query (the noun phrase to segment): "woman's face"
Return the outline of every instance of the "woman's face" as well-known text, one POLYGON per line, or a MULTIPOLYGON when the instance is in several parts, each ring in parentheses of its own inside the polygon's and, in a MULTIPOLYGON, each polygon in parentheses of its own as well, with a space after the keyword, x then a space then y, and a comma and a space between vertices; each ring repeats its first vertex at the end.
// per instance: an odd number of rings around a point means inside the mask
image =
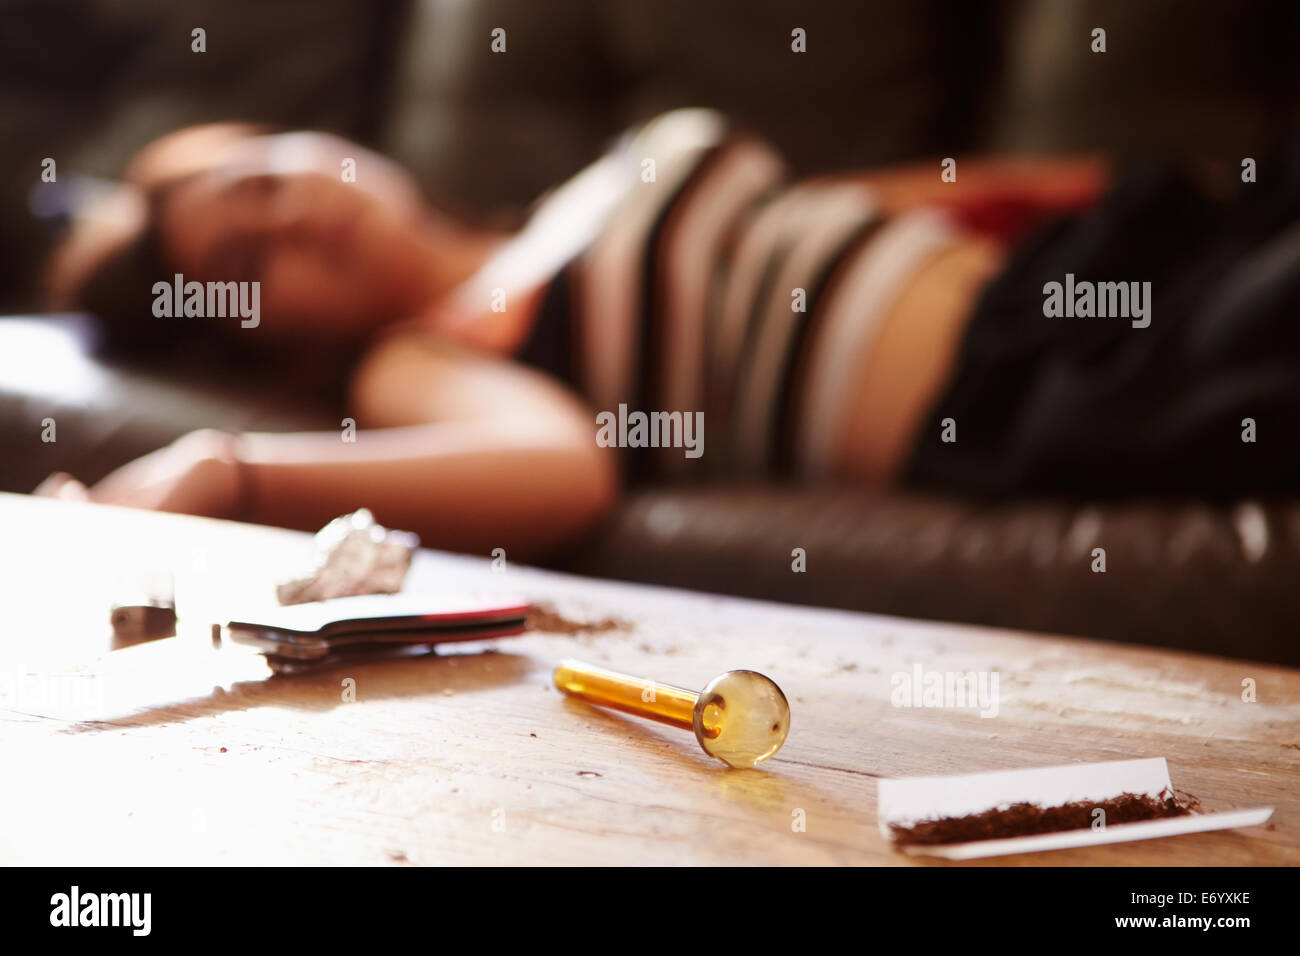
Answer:
POLYGON ((311 330, 322 334, 360 332, 419 308, 431 294, 430 249, 420 230, 420 207, 412 189, 402 180, 394 181, 390 167, 373 164, 357 169, 357 182, 344 181, 341 162, 333 162, 334 174, 310 168, 327 164, 316 161, 296 170, 268 160, 268 150, 253 148, 232 156, 228 161, 186 176, 164 191, 158 224, 166 258, 188 281, 259 282, 261 326, 274 335, 311 330))

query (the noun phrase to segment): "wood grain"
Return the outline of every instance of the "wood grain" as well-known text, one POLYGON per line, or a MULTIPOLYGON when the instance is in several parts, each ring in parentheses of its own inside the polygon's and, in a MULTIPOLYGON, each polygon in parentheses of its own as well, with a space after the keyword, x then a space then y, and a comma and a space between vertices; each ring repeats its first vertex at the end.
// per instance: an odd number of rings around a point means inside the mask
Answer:
POLYGON ((307 676, 266 679, 260 658, 214 654, 203 642, 204 609, 268 596, 270 585, 308 559, 307 536, 281 530, 0 495, 0 748, 1 862, 51 864, 934 864, 893 853, 876 828, 875 790, 878 777, 1040 766, 1066 762, 1166 756, 1175 785, 1214 809, 1272 804, 1278 809, 1266 827, 1000 859, 1000 864, 1300 864, 1300 672, 1273 666, 1085 641, 798 608, 582 579, 517 567, 495 574, 485 560, 422 552, 407 588, 508 590, 551 605, 569 622, 619 618, 627 626, 589 633, 536 632, 417 659, 360 665, 307 676), (550 669, 564 656, 694 688, 726 668, 749 667, 773 676, 792 701, 792 730, 785 748, 759 770, 731 771, 705 756, 687 733, 563 699, 550 685, 550 669), (108 605, 143 570, 175 572, 178 602, 192 634, 96 659, 106 646, 108 605), (999 713, 891 706, 891 675, 920 663, 925 670, 998 672, 999 713), (1241 700, 1245 678, 1255 681, 1257 702, 1241 700), (355 680, 355 702, 344 702, 344 679, 355 680), (806 832, 791 827, 802 810, 806 832))

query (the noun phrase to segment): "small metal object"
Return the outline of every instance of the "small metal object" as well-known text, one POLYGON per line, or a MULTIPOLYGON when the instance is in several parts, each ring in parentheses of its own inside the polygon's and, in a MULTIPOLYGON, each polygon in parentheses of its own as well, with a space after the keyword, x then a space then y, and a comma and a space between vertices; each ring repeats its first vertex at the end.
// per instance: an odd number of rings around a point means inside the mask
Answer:
POLYGON ((119 649, 176 635, 177 621, 175 582, 171 574, 163 571, 133 573, 114 585, 116 599, 111 607, 109 620, 112 630, 111 649, 119 649))
POLYGON ((113 631, 112 648, 117 649, 172 636, 176 633, 177 617, 175 607, 167 604, 157 603, 116 604, 111 608, 110 621, 113 631))
POLYGON ((680 728, 692 730, 705 752, 734 768, 750 768, 776 753, 788 737, 790 721, 789 705, 781 689, 768 677, 750 670, 731 670, 712 679, 699 694, 685 689, 599 668, 579 661, 565 659, 554 671, 555 686, 567 695, 680 728))

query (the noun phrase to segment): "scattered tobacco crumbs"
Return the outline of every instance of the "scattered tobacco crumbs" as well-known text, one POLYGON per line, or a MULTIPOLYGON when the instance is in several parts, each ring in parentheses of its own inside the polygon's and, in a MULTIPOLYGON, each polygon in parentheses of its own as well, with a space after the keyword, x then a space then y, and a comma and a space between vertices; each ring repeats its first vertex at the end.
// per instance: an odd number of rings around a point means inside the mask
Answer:
POLYGON ((962 817, 922 821, 910 826, 891 824, 890 829, 896 843, 903 845, 937 845, 1006 838, 1090 828, 1093 824, 1093 811, 1099 807, 1105 811, 1105 823, 1109 825, 1188 815, 1200 807, 1195 798, 1180 799, 1168 791, 1158 799, 1149 795, 1128 793, 1101 802, 1081 801, 1048 807, 1027 803, 1019 803, 962 817))
POLYGON ((594 633, 603 633, 615 630, 629 630, 632 626, 627 622, 616 618, 610 617, 594 621, 581 622, 568 619, 559 614, 552 605, 536 604, 531 607, 528 617, 529 625, 535 630, 570 635, 594 633))

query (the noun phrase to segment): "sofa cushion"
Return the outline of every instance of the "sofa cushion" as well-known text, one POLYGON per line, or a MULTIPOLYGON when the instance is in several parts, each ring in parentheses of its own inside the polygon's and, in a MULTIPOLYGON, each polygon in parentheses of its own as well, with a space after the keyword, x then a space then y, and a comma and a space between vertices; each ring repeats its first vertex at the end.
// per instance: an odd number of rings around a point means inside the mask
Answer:
POLYGON ((790 602, 1092 637, 1300 665, 1300 645, 1293 626, 1300 616, 1300 504, 1245 502, 1223 508, 1195 502, 1107 503, 1019 502, 980 504, 899 493, 871 494, 857 489, 752 487, 645 490, 626 501, 599 535, 555 563, 574 572, 790 602), (1104 549, 1105 571, 1099 571, 1095 549, 1104 549), (796 548, 803 551, 805 570, 797 572, 796 548))

